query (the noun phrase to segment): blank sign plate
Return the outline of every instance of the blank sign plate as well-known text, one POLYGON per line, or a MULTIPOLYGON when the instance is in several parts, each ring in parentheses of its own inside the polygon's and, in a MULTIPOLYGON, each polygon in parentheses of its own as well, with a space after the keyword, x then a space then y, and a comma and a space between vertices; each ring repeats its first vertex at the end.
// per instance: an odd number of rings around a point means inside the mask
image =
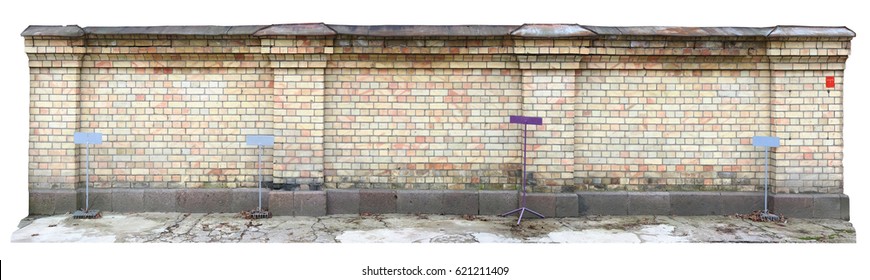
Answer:
POLYGON ((102 133, 95 133, 79 132, 75 132, 74 135, 74 143, 77 144, 101 144, 102 142, 102 133))
POLYGON ((780 145, 780 138, 778 137, 762 136, 755 136, 752 138, 752 142, 753 146, 768 147, 779 147, 780 145))
POLYGON ((247 145, 256 146, 273 146, 274 144, 274 136, 270 135, 247 135, 246 138, 246 143, 247 145))

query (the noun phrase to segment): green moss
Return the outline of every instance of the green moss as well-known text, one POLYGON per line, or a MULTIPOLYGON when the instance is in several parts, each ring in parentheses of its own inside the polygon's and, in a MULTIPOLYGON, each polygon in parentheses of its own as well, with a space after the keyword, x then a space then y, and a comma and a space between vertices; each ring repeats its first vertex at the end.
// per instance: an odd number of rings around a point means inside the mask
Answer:
POLYGON ((203 188, 227 188, 227 184, 224 182, 207 182, 203 184, 203 188))

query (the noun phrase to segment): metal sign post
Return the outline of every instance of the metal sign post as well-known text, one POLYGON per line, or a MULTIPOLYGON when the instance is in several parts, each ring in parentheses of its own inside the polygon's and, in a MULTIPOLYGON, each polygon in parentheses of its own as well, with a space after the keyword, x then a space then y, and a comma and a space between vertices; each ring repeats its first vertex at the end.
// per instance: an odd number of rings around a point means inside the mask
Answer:
POLYGON ((274 136, 270 135, 246 135, 246 144, 250 146, 258 146, 258 162, 257 166, 258 172, 258 208, 250 212, 250 217, 254 219, 268 218, 272 217, 271 213, 262 207, 262 175, 261 171, 263 146, 274 146, 274 136))
POLYGON ((507 216, 519 212, 519 217, 517 223, 519 225, 525 212, 527 211, 541 218, 545 218, 543 215, 533 210, 526 207, 526 149, 527 129, 527 125, 542 125, 542 117, 510 116, 510 123, 523 124, 523 142, 522 189, 521 207, 502 214, 499 216, 507 216))
POLYGON ((91 144, 102 144, 102 134, 100 133, 74 132, 74 144, 82 144, 86 145, 86 189, 85 206, 83 209, 75 211, 73 214, 73 219, 95 219, 101 217, 101 212, 98 210, 90 209, 89 204, 89 148, 91 144))
POLYGON ((769 167, 769 151, 771 147, 780 147, 780 137, 758 136, 754 136, 752 139, 753 146, 765 148, 765 164, 764 199, 764 209, 761 215, 761 219, 769 221, 777 221, 781 218, 774 214, 769 213, 768 204, 768 190, 769 182, 768 184, 769 177, 768 173, 769 167))

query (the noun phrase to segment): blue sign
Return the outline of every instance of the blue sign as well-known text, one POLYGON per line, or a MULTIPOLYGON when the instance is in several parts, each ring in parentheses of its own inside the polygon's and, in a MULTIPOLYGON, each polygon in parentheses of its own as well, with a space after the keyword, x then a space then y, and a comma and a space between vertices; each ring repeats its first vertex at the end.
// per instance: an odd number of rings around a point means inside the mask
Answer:
POLYGON ((247 145, 256 146, 273 146, 274 144, 274 136, 272 135, 247 135, 246 138, 246 143, 247 145))
POLYGON ((75 132, 74 135, 74 143, 77 144, 101 144, 102 142, 102 133, 95 133, 79 132, 75 132))
POLYGON ((768 147, 779 147, 780 145, 780 138, 778 137, 764 136, 755 136, 752 138, 752 142, 753 146, 768 147))

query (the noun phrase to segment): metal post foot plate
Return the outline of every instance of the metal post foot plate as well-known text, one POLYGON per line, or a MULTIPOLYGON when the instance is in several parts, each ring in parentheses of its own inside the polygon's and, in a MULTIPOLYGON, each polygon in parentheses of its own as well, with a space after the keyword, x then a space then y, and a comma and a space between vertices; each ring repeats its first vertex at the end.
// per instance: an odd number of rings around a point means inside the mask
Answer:
POLYGON ((78 210, 73 213, 73 218, 76 219, 98 219, 102 217, 101 215, 101 211, 91 209, 93 210, 78 210))
POLYGON ((255 210, 243 212, 243 216, 247 219, 262 219, 271 218, 272 216, 271 212, 268 211, 263 209, 255 209, 255 210))

